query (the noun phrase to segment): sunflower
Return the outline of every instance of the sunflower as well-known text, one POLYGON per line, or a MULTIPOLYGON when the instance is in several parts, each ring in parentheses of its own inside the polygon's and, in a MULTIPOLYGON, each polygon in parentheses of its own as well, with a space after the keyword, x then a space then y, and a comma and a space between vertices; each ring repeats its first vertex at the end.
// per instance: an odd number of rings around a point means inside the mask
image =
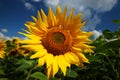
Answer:
POLYGON ((4 58, 5 54, 3 53, 5 53, 4 48, 5 50, 5 44, 3 40, 0 40, 0 58, 4 58))
POLYGON ((92 50, 93 46, 89 46, 88 44, 92 41, 88 39, 92 34, 91 32, 86 32, 81 30, 81 28, 85 25, 86 21, 84 22, 82 22, 81 15, 81 13, 78 14, 74 16, 74 7, 71 11, 68 17, 67 14, 67 7, 65 7, 63 13, 61 10, 60 6, 58 6, 56 12, 56 16, 53 12, 51 8, 49 8, 48 13, 48 15, 45 14, 43 10, 37 12, 37 18, 36 18, 33 16, 32 15, 33 22, 29 21, 26 22, 25 25, 28 29, 29 30, 24 30, 24 34, 23 32, 18 32, 21 34, 29 38, 30 39, 20 41, 20 43, 27 44, 22 46, 30 49, 36 51, 36 53, 31 56, 30 59, 33 59, 38 58, 38 66, 42 66, 42 65, 46 64, 47 75, 49 77, 47 78, 54 77, 60 68, 61 72, 62 70, 64 77, 66 74, 66 69, 70 67, 72 63, 78 66, 83 66, 83 63, 89 63, 88 59, 87 59, 83 53, 86 52, 93 52, 92 50))
POLYGON ((25 56, 29 56, 31 51, 27 49, 21 47, 20 42, 19 44, 20 38, 16 38, 18 37, 12 39, 12 44, 15 46, 9 51, 8 56, 13 55, 15 55, 16 56, 20 54, 21 55, 25 57, 25 56))

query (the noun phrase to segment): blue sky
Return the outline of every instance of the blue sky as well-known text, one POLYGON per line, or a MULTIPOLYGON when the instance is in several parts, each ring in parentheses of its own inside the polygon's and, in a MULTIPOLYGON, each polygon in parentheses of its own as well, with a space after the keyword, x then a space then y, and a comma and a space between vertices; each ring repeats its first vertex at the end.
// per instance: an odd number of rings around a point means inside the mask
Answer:
POLYGON ((117 30, 120 25, 113 23, 112 24, 112 20, 116 19, 120 19, 120 0, 0 0, 0 37, 6 38, 6 39, 14 37, 19 37, 23 38, 23 36, 17 33, 23 30, 21 30, 22 28, 26 29, 26 27, 24 25, 25 22, 30 20, 31 21, 32 21, 31 16, 36 16, 36 12, 42 8, 45 12, 46 13, 47 13, 48 7, 53 7, 51 8, 55 11, 58 4, 61 6, 62 10, 63 10, 66 5, 68 8, 68 15, 72 7, 75 8, 75 14, 82 12, 83 14, 83 20, 89 20, 89 21, 85 27, 83 29, 87 31, 91 31, 95 32, 96 36, 100 35, 103 30, 108 29, 112 31, 113 31, 117 30))

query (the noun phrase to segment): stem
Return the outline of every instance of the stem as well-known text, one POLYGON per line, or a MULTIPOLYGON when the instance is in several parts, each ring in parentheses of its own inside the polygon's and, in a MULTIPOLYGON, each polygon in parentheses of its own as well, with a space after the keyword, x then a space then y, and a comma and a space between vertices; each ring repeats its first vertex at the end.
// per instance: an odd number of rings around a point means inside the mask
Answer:
POLYGON ((120 47, 119 50, 119 55, 118 55, 120 58, 120 47))
POLYGON ((31 72, 33 72, 31 71, 37 67, 37 66, 34 67, 29 70, 29 71, 27 76, 25 80, 29 80, 31 72))

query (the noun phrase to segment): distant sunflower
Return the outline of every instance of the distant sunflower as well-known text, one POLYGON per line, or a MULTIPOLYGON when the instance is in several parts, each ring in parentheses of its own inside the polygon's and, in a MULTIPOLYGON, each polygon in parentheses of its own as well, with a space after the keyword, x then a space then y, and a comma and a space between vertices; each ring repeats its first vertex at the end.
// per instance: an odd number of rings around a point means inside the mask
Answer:
POLYGON ((16 56, 20 54, 21 55, 25 57, 25 56, 29 56, 31 52, 30 50, 23 48, 21 46, 19 42, 21 39, 20 39, 16 37, 17 38, 13 38, 12 40, 12 44, 15 46, 10 50, 8 55, 10 56, 11 55, 15 55, 16 56))
POLYGON ((5 44, 3 40, 0 40, 0 58, 4 58, 5 54, 4 48, 5 50, 5 44))
POLYGON ((41 66, 45 64, 46 63, 47 76, 50 77, 54 77, 60 68, 65 76, 66 74, 66 70, 68 66, 69 68, 71 64, 74 64, 78 66, 83 66, 83 63, 89 63, 88 59, 84 56, 83 52, 93 52, 91 48, 93 48, 93 47, 88 45, 88 43, 92 42, 88 39, 92 34, 91 32, 85 32, 81 30, 80 29, 84 26, 86 22, 82 22, 82 19, 80 18, 81 14, 78 14, 74 16, 74 9, 72 9, 69 16, 67 16, 67 9, 66 6, 63 13, 59 5, 56 11, 56 15, 55 16, 51 8, 49 8, 48 13, 48 15, 45 14, 43 10, 41 10, 41 15, 39 11, 38 12, 37 18, 36 19, 33 15, 32 18, 35 21, 33 22, 29 21, 25 23, 25 25, 28 29, 30 31, 24 30, 26 33, 19 32, 30 39, 26 40, 19 41, 22 43, 27 45, 22 46, 33 50, 37 52, 30 57, 31 59, 38 58, 39 58, 38 62, 38 66, 41 66))

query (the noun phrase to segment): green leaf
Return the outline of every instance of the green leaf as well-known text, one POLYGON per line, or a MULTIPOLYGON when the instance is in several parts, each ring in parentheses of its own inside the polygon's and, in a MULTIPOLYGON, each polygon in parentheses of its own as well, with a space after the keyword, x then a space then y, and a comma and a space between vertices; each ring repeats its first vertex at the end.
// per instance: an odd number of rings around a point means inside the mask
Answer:
POLYGON ((76 72, 72 70, 68 69, 66 73, 66 76, 70 77, 75 78, 78 76, 77 72, 76 72))
POLYGON ((17 68, 16 67, 16 71, 21 71, 32 67, 34 63, 34 61, 28 60, 22 60, 24 61, 20 60, 22 61, 18 62, 18 64, 22 64, 17 68))
POLYGON ((32 74, 31 73, 30 77, 41 80, 47 80, 47 76, 45 75, 41 72, 36 72, 32 74))
POLYGON ((107 43, 106 42, 106 46, 109 48, 117 48, 115 47, 119 48, 120 46, 120 40, 113 40, 115 41, 111 41, 107 43))
POLYGON ((87 57, 90 62, 100 62, 99 56, 95 55, 90 55, 88 56, 87 57))
POLYGON ((114 37, 114 33, 108 30, 104 30, 103 33, 104 37, 108 39, 112 39, 114 37))
POLYGON ((0 75, 4 75, 4 71, 0 69, 0 75))
POLYGON ((120 20, 113 20, 112 22, 119 24, 120 24, 120 20))
POLYGON ((27 61, 24 59, 19 59, 19 61, 15 64, 19 65, 24 63, 23 62, 27 61))
POLYGON ((62 80, 59 78, 50 78, 50 80, 62 80))
POLYGON ((0 80, 8 80, 8 78, 0 78, 0 80))

